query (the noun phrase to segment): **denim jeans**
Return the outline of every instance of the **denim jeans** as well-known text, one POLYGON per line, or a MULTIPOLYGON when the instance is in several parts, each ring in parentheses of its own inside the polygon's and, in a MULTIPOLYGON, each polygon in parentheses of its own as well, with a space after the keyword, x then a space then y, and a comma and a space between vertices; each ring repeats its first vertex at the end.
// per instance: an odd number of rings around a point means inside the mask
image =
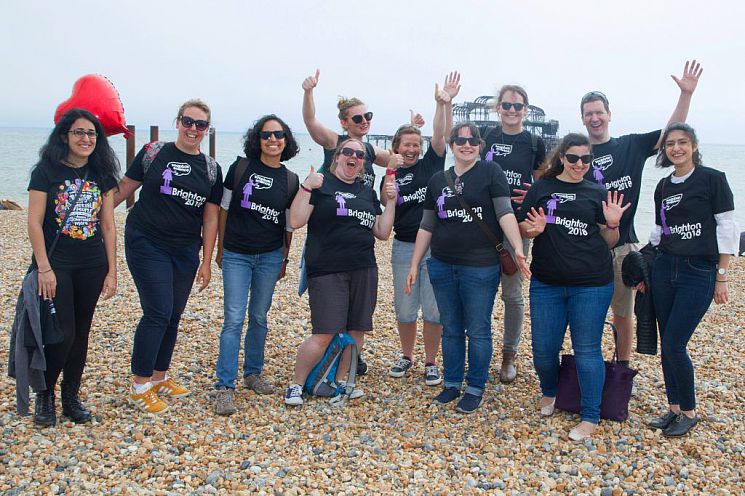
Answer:
POLYGON ((689 411, 695 408, 694 370, 687 352, 687 345, 693 333, 712 302, 715 283, 716 265, 704 259, 694 257, 688 258, 662 254, 655 260, 652 270, 652 294, 661 337, 661 357, 667 397, 669 404, 678 404, 682 410, 689 411))
POLYGON ((568 323, 574 352, 581 397, 581 419, 595 424, 599 423, 601 398, 605 379, 605 368, 601 347, 604 323, 613 293, 613 282, 603 286, 561 286, 549 285, 532 278, 530 285, 530 306, 533 359, 543 396, 556 397, 560 363, 559 357, 568 323))
POLYGON ((180 319, 187 302, 199 264, 199 255, 201 240, 183 248, 171 249, 158 245, 141 232, 127 224, 125 231, 125 252, 128 266, 137 288, 143 313, 135 332, 131 363, 132 373, 137 376, 148 377, 152 376, 153 370, 168 371, 176 341, 180 319))
POLYGON ((483 395, 487 379, 493 351, 491 323, 493 306, 500 277, 500 265, 484 266, 470 266, 449 264, 432 257, 427 262, 430 280, 432 284, 440 314, 440 321, 443 326, 442 349, 444 372, 444 387, 454 387, 460 390, 464 376, 466 349, 466 337, 468 342, 468 371, 465 378, 467 386, 465 392, 479 396, 483 395))
POLYGON ((220 347, 216 365, 217 387, 235 388, 235 380, 238 370, 238 358, 240 347, 240 340, 247 309, 248 307, 248 324, 244 340, 244 353, 243 376, 261 373, 264 365, 264 351, 267 332, 267 315, 270 308, 275 287, 283 262, 283 248, 259 254, 243 254, 224 250, 222 266, 224 289, 224 322, 220 338, 220 347))

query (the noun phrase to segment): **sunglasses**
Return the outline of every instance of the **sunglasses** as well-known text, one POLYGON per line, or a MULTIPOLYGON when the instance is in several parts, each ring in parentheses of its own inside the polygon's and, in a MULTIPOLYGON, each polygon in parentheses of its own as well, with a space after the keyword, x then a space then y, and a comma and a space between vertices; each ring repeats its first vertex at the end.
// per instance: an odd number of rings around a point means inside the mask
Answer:
POLYGON ((523 110, 526 106, 526 104, 522 103, 501 102, 500 105, 503 110, 508 111, 512 108, 519 112, 523 110))
POLYGON ((262 140, 269 140, 272 135, 278 140, 284 139, 286 135, 284 131, 282 130, 276 130, 274 131, 262 131, 259 133, 262 140))
POLYGON ((582 97, 581 102, 581 106, 590 101, 595 101, 599 99, 604 102, 605 106, 609 106, 608 99, 605 94, 599 91, 592 91, 587 93, 582 97))
POLYGON ((198 131, 205 131, 209 126, 209 121, 203 120, 196 120, 190 117, 186 116, 181 116, 179 119, 183 127, 190 129, 194 125, 198 131))
POLYGON ((462 146, 467 143, 472 146, 480 146, 481 139, 477 137, 457 137, 452 140, 455 145, 462 146))
POLYGON ((594 158, 593 154, 580 155, 570 154, 565 154, 565 157, 570 164, 575 164, 579 159, 585 164, 590 164, 594 158))
POLYGON ((81 128, 78 128, 68 131, 68 133, 72 133, 75 137, 81 138, 86 135, 89 139, 94 140, 97 138, 98 134, 95 130, 89 130, 87 131, 81 128))
POLYGON ((358 159, 364 159, 366 153, 362 150, 356 150, 351 148, 345 147, 341 149, 341 154, 347 157, 351 157, 354 156, 358 159))
POLYGON ((371 121, 373 117, 373 112, 367 112, 365 113, 352 116, 351 119, 355 124, 359 124, 362 123, 363 119, 367 121, 371 121))

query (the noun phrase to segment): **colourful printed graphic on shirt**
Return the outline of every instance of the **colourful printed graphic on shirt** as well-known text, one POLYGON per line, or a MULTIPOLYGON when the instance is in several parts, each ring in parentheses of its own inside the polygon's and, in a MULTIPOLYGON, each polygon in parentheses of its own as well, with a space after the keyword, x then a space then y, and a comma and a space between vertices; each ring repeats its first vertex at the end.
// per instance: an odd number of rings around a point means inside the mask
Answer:
POLYGON ((59 186, 59 190, 55 199, 55 211, 58 225, 62 227, 61 234, 74 239, 84 240, 96 235, 99 219, 99 214, 102 203, 102 196, 99 186, 94 182, 77 179, 73 181, 67 180, 59 186), (72 212, 68 212, 70 205, 78 195, 80 195, 75 204, 72 212))

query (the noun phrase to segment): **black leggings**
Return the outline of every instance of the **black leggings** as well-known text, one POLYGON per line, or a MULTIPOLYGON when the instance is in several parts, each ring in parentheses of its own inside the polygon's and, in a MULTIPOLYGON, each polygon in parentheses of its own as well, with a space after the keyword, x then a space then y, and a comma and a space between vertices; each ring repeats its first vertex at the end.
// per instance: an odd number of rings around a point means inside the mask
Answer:
POLYGON ((53 389, 62 371, 67 382, 75 384, 80 382, 87 357, 89 333, 97 301, 102 290, 104 280, 108 271, 107 265, 92 268, 70 269, 54 269, 57 285, 54 299, 58 320, 64 335, 64 342, 45 346, 46 367, 45 380, 48 389, 53 389))

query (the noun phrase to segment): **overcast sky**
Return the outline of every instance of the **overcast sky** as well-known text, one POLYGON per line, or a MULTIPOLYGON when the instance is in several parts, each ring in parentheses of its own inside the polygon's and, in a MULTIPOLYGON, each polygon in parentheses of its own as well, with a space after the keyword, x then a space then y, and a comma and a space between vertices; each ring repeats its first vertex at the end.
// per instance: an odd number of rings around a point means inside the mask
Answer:
POLYGON ((375 114, 372 133, 390 133, 408 118, 409 107, 421 111, 430 124, 433 108, 433 87, 449 70, 460 70, 463 86, 457 102, 492 93, 500 84, 517 83, 526 87, 532 103, 543 108, 549 117, 560 121, 560 133, 582 130, 578 106, 581 95, 594 88, 605 92, 611 101, 613 135, 650 130, 664 126, 676 102, 679 91, 669 74, 680 75, 686 58, 698 58, 705 68, 688 117, 704 143, 745 143, 744 36, 745 2, 737 1, 532 1, 295 1, 193 1, 189 0, 61 1, 1 0, 0 5, 0 66, 0 126, 50 126, 56 105, 67 98, 76 79, 91 72, 105 75, 118 87, 128 122, 142 128, 154 124, 170 128, 179 103, 190 97, 202 97, 213 107, 213 123, 219 130, 242 131, 263 113, 276 113, 302 132, 300 81, 319 67, 322 75, 315 93, 319 119, 328 126, 338 130, 335 105, 337 95, 358 96, 375 114))

